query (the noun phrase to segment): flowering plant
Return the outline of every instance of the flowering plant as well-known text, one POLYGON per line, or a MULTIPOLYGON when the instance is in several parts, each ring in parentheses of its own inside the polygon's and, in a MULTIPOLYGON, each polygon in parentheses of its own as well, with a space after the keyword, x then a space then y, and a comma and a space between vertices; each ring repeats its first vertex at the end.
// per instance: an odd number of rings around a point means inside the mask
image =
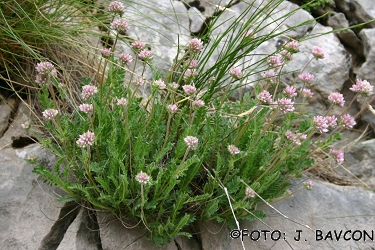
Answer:
MULTIPOLYGON (((80 104, 72 110, 62 108, 57 105, 57 96, 69 100, 69 93, 59 85, 57 72, 50 62, 38 63, 36 82, 40 84, 39 98, 44 109, 45 127, 55 140, 40 138, 40 142, 59 157, 54 169, 48 169, 38 162, 34 172, 42 176, 49 182, 63 189, 67 195, 62 201, 74 200, 96 209, 112 212, 119 218, 135 225, 141 223, 149 232, 150 238, 159 246, 179 235, 191 236, 186 227, 196 219, 225 221, 233 228, 236 220, 251 220, 265 218, 264 214, 258 209, 257 204, 283 196, 292 178, 301 177, 301 172, 315 163, 312 157, 315 150, 328 150, 331 143, 338 139, 337 131, 339 127, 352 128, 355 124, 354 118, 348 114, 341 114, 338 124, 335 116, 319 115, 312 118, 303 112, 304 105, 295 106, 296 101, 304 102, 313 95, 308 86, 314 79, 313 74, 300 72, 299 78, 303 83, 303 87, 288 86, 282 90, 280 83, 280 68, 290 60, 293 54, 298 53, 298 42, 292 39, 276 53, 263 59, 263 63, 268 66, 261 74, 252 92, 247 93, 239 100, 231 101, 231 97, 236 88, 234 83, 241 83, 248 76, 247 69, 240 66, 234 66, 233 53, 243 52, 235 57, 239 60, 267 38, 255 35, 259 28, 251 31, 252 35, 231 40, 214 67, 205 67, 208 59, 223 38, 210 47, 199 38, 194 38, 184 45, 186 49, 179 52, 169 74, 162 76, 155 74, 155 79, 145 79, 129 69, 133 62, 154 69, 152 62, 155 56, 139 40, 130 45, 135 56, 122 52, 117 59, 114 55, 116 46, 102 50, 103 79, 97 85, 90 79, 83 80, 80 104), (136 94, 138 89, 146 84, 151 87, 146 100, 136 94)), ((125 31, 131 28, 124 17, 124 9, 118 1, 109 6, 109 12, 122 17, 113 21, 110 26, 114 31, 125 31)), ((372 87, 365 81, 360 81, 351 89, 359 94, 368 94, 372 87)), ((334 93, 328 98, 332 105, 344 106, 344 101, 340 93, 334 93)), ((324 53, 319 47, 312 50, 311 58, 324 59, 324 53)), ((344 160, 343 152, 337 149, 330 149, 339 164, 344 160)), ((231 26, 232 32, 247 34, 249 26, 231 26)), ((305 182, 308 189, 312 188, 313 182, 305 182)))

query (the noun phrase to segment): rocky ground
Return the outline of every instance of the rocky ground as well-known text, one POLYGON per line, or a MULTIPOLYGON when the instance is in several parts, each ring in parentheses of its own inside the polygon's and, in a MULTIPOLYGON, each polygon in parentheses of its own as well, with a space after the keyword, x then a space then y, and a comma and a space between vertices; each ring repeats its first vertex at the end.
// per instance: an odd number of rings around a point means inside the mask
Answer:
MULTIPOLYGON (((150 249, 187 250, 192 249, 217 250, 242 249, 241 239, 230 239, 230 231, 226 226, 211 222, 196 222, 190 230, 195 236, 191 239, 181 237, 172 241, 169 245, 159 248, 149 245, 143 230, 129 229, 107 214, 97 213, 73 203, 62 204, 57 202, 60 192, 46 185, 35 175, 31 173, 33 167, 24 160, 35 156, 46 164, 53 164, 55 158, 46 151, 28 135, 21 125, 29 120, 30 112, 25 104, 12 95, 2 93, 0 100, 0 210, 0 249, 57 249, 62 250, 95 249, 150 249)), ((241 228, 247 229, 254 239, 258 230, 274 230, 274 239, 278 239, 278 229, 281 233, 280 240, 272 240, 269 233, 267 240, 261 239, 256 242, 245 236, 244 244, 247 249, 375 249, 375 171, 374 165, 375 153, 375 115, 366 108, 363 99, 358 99, 350 112, 354 114, 362 110, 354 130, 345 133, 346 142, 354 142, 369 124, 368 133, 355 146, 347 147, 344 165, 338 167, 322 164, 310 176, 316 184, 311 192, 301 190, 289 198, 273 204, 273 209, 265 204, 265 211, 268 216, 267 220, 241 223, 241 228), (373 240, 363 240, 366 233, 374 235, 373 240), (297 241, 299 233, 295 230, 300 230, 301 240, 297 241)), ((299 68, 307 62, 310 49, 315 45, 323 48, 327 55, 322 66, 321 62, 309 64, 309 71, 315 75, 316 83, 314 87, 317 94, 314 100, 312 111, 327 109, 326 97, 333 91, 339 91, 345 94, 346 102, 350 101, 351 95, 347 90, 355 79, 364 79, 375 85, 375 23, 369 23, 364 27, 316 37, 302 43, 300 56, 292 61, 285 70, 299 68)), ((315 22, 292 32, 294 37, 302 37, 309 34, 316 34, 346 27, 363 22, 367 22, 375 18, 375 6, 371 0, 336 0, 336 5, 328 6, 333 12, 322 19, 321 23, 315 22)), ((181 31, 186 42, 191 35, 201 31, 205 22, 213 13, 214 8, 212 4, 219 4, 219 0, 205 1, 187 1, 193 8, 188 8, 180 1, 162 0, 159 7, 166 13, 175 11, 179 14, 174 17, 179 20, 180 25, 190 28, 181 31)), ((154 53, 160 55, 160 64, 167 68, 177 48, 171 48, 169 43, 177 39, 164 28, 178 29, 173 19, 163 16, 158 20, 166 26, 146 22, 144 26, 158 29, 159 33, 166 33, 165 41, 157 41, 164 45, 153 47, 154 53)), ((312 18, 307 12, 300 10, 283 24, 281 28, 293 25, 312 18)), ((272 52, 283 37, 278 37, 269 41, 258 48, 261 53, 272 52)), ((236 15, 243 9, 243 4, 238 0, 222 18, 229 18, 236 15)), ((149 41, 156 37, 147 30, 129 30, 135 35, 149 41)), ((286 0, 277 12, 280 15, 298 7, 286 0)), ((300 180, 294 180, 295 185, 289 192, 293 192, 300 187, 300 180)), ((322 10, 317 10, 312 14, 317 15, 321 14, 322 10)), ((151 10, 146 8, 141 11, 145 14, 151 10)), ((130 18, 136 19, 136 15, 132 15, 130 10, 130 18)), ((142 8, 134 4, 133 9, 142 8)))

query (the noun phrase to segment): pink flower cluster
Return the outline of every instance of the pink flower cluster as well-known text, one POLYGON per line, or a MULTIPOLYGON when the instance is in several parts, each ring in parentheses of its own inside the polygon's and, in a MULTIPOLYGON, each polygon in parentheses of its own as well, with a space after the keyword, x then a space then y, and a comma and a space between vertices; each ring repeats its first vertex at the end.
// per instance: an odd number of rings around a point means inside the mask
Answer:
POLYGON ((292 86, 288 86, 284 89, 283 93, 288 97, 291 98, 297 96, 296 89, 296 88, 292 86))
POLYGON ((352 115, 346 114, 342 116, 341 115, 340 119, 342 126, 346 128, 352 128, 356 123, 354 117, 350 116, 352 115))
POLYGON ((231 68, 229 72, 230 75, 235 79, 240 79, 243 75, 242 70, 236 67, 235 68, 231 68))
POLYGON ((137 51, 140 51, 144 49, 146 44, 145 42, 139 41, 135 41, 137 42, 133 42, 131 45, 131 49, 132 48, 137 51))
POLYGON ((293 103, 291 99, 284 98, 282 98, 277 101, 279 109, 284 113, 291 112, 293 112, 295 108, 294 107, 294 101, 293 103))
POLYGON ((198 146, 198 138, 197 138, 193 136, 188 136, 184 138, 184 142, 185 142, 189 150, 190 149, 195 150, 198 146))
POLYGON ((272 102, 272 95, 266 90, 264 90, 258 94, 257 99, 263 102, 263 103, 267 103, 271 104, 272 102))
POLYGON ((278 67, 282 66, 282 62, 281 57, 277 55, 272 55, 274 56, 269 56, 267 59, 268 64, 272 67, 278 67))
POLYGON ((154 87, 155 85, 158 89, 162 90, 166 89, 166 85, 164 81, 162 80, 155 80, 154 83, 154 87))
POLYGON ((270 83, 274 83, 276 80, 276 76, 275 72, 271 71, 264 71, 266 72, 262 72, 261 75, 264 79, 265 78, 266 81, 270 83))
POLYGON ((117 105, 120 106, 126 106, 128 103, 127 99, 123 97, 119 98, 121 99, 117 99, 117 105))
POLYGON ((328 132, 328 126, 329 128, 328 122, 325 117, 321 116, 315 116, 313 119, 314 122, 316 127, 319 131, 320 133, 327 132, 328 132))
POLYGON ((82 104, 80 105, 79 106, 79 110, 85 113, 88 113, 92 112, 93 108, 93 105, 91 104, 82 104))
POLYGON ((307 135, 302 133, 294 134, 289 130, 287 130, 285 134, 286 138, 292 142, 292 144, 299 146, 301 145, 301 140, 305 140, 307 137, 307 135))
POLYGON ((330 153, 334 156, 338 164, 339 162, 339 164, 342 163, 344 160, 344 152, 340 150, 334 149, 330 149, 330 153))
POLYGON ((284 47, 287 50, 292 53, 297 53, 299 50, 298 45, 299 47, 299 43, 297 41, 293 40, 294 41, 291 41, 285 44, 284 47))
POLYGON ((204 106, 205 104, 203 100, 196 100, 192 102, 192 107, 199 108, 204 106))
POLYGON ((310 89, 304 88, 302 91, 302 95, 308 98, 311 98, 313 95, 312 91, 310 89))
POLYGON ((187 69, 184 74, 184 77, 185 79, 192 78, 198 75, 198 71, 195 69, 187 69))
POLYGON ((183 89, 186 94, 191 95, 195 93, 196 92, 196 88, 194 86, 190 85, 186 85, 182 86, 183 89))
POLYGON ((335 92, 331 93, 328 97, 328 99, 332 104, 337 105, 341 107, 343 107, 345 103, 345 102, 344 98, 342 94, 337 92, 335 92))
POLYGON ((50 120, 56 116, 57 116, 58 112, 59 114, 58 110, 52 109, 46 109, 46 110, 42 112, 43 117, 44 117, 49 120, 50 120))
POLYGON ((228 151, 229 151, 231 155, 239 154, 240 152, 240 150, 234 145, 228 145, 228 151))
POLYGON ((36 83, 41 84, 47 83, 51 77, 57 77, 57 72, 53 64, 47 61, 38 63, 35 68, 38 73, 38 74, 35 81, 36 83))
POLYGON ((141 172, 136 175, 136 179, 139 183, 143 185, 147 184, 150 180, 150 176, 149 176, 145 173, 141 171, 141 172))
POLYGON ((198 60, 192 59, 187 59, 185 63, 188 68, 197 68, 198 66, 198 60))
POLYGON ((81 94, 83 99, 86 100, 91 96, 98 92, 97 87, 96 87, 92 85, 86 85, 82 87, 82 92, 81 94))
POLYGON ((110 28, 119 32, 125 32, 129 29, 129 25, 128 24, 124 18, 119 18, 115 19, 115 20, 111 22, 110 27, 110 28))
POLYGON ((200 39, 196 38, 191 39, 188 43, 188 48, 191 54, 192 52, 192 54, 199 53, 201 50, 202 52, 203 47, 203 43, 200 39))
POLYGON ((92 145, 94 141, 95 137, 94 133, 93 133, 89 131, 87 131, 87 132, 79 136, 79 139, 75 142, 77 143, 79 147, 86 147, 88 145, 92 146, 92 145))
POLYGON ((248 187, 247 186, 245 193, 246 197, 250 198, 254 198, 255 196, 256 195, 254 190, 248 187))
POLYGON ((147 61, 151 61, 153 59, 153 55, 151 51, 147 50, 141 50, 138 55, 138 57, 142 60, 147 61))
POLYGON ((168 108, 171 113, 174 113, 178 111, 178 106, 175 104, 170 104, 172 105, 168 105, 168 108))
POLYGON ((317 59, 324 59, 325 55, 324 51, 319 47, 315 46, 314 46, 312 50, 312 52, 313 56, 317 59))
POLYGON ((314 183, 310 180, 311 181, 307 181, 303 183, 304 187, 308 190, 311 191, 314 185, 314 183))
POLYGON ((313 79, 314 81, 314 76, 312 74, 308 73, 301 73, 299 76, 299 77, 303 82, 308 83, 310 83, 313 79))
POLYGON ((125 8, 123 4, 124 3, 122 3, 118 1, 114 1, 110 3, 108 7, 109 12, 116 14, 119 14, 120 16, 125 12, 125 8))
POLYGON ((132 62, 133 59, 131 55, 127 53, 121 53, 119 56, 119 62, 124 65, 127 65, 132 62))
POLYGON ((141 78, 137 78, 139 79, 136 79, 132 82, 137 86, 143 86, 144 82, 145 81, 141 78))
POLYGON ((111 54, 111 48, 103 48, 101 51, 102 56, 105 57, 109 57, 111 54))
POLYGON ((350 88, 349 89, 354 92, 362 93, 363 94, 368 95, 372 94, 373 88, 373 87, 368 81, 364 80, 362 80, 358 79, 354 85, 350 88))

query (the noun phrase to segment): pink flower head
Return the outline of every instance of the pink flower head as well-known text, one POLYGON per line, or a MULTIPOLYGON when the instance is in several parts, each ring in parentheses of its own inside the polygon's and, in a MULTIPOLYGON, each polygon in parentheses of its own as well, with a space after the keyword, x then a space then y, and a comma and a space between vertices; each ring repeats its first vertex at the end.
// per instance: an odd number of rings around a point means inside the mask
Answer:
POLYGON ((43 75, 50 75, 55 77, 57 76, 57 72, 53 64, 47 61, 43 62, 37 63, 37 66, 35 68, 38 73, 38 74, 43 75))
POLYGON ((175 104, 170 104, 172 105, 168 105, 168 108, 171 113, 173 113, 177 112, 178 108, 179 107, 175 104))
POLYGON ((190 85, 186 85, 182 86, 183 89, 186 94, 190 95, 195 93, 196 92, 196 88, 194 86, 190 85))
POLYGON ((330 153, 334 156, 338 164, 339 162, 339 164, 342 163, 344 160, 344 152, 340 150, 334 149, 330 149, 330 153))
POLYGON ((111 54, 111 48, 103 48, 101 51, 102 56, 105 57, 109 57, 111 54))
POLYGON ((272 55, 274 56, 270 56, 267 58, 268 64, 272 67, 278 67, 282 66, 282 62, 281 57, 277 55, 272 55))
POLYGON ((188 68, 197 68, 198 66, 198 60, 191 59, 187 59, 185 63, 188 68))
POLYGON ((150 180, 150 176, 149 176, 145 173, 141 171, 141 172, 136 175, 136 179, 139 183, 143 185, 147 184, 150 180))
POLYGON ((194 150, 198 147, 198 138, 197 138, 193 136, 188 136, 184 138, 184 140, 188 148, 194 150))
POLYGON ((188 47, 190 52, 194 54, 199 52, 202 51, 203 47, 203 43, 200 39, 196 38, 191 39, 188 43, 188 47))
POLYGON ((228 151, 229 151, 231 155, 239 154, 240 152, 240 150, 234 145, 228 145, 228 151))
POLYGON ((317 59, 324 59, 325 55, 324 51, 319 47, 315 46, 314 46, 312 50, 312 52, 313 56, 317 59))
POLYGON ((304 88, 302 91, 302 95, 308 98, 311 98, 313 95, 312 91, 310 89, 304 88))
POLYGON ((116 14, 119 14, 120 16, 125 12, 125 8, 123 4, 124 3, 122 3, 118 1, 114 1, 110 3, 108 7, 109 12, 116 14))
POLYGON ((26 130, 29 130, 31 127, 31 125, 29 121, 25 121, 27 122, 21 124, 22 128, 26 130))
POLYGON ((192 78, 198 75, 198 71, 195 69, 187 69, 184 74, 184 77, 185 79, 192 78))
POLYGON ((275 72, 271 71, 265 71, 267 72, 262 72, 261 75, 264 79, 265 78, 266 81, 270 83, 274 83, 276 79, 275 74, 275 72))
POLYGON ((144 82, 142 78, 137 78, 139 79, 136 79, 132 82, 137 86, 143 86, 144 82))
POLYGON ((79 136, 79 139, 75 142, 77 143, 79 147, 86 147, 88 145, 92 146, 92 145, 94 141, 95 137, 94 133, 93 133, 89 131, 87 131, 87 132, 79 136))
POLYGON ((257 98, 257 99, 264 103, 268 103, 271 104, 272 102, 272 95, 266 90, 261 91, 258 95, 257 98))
POLYGON ((293 40, 294 41, 291 41, 285 44, 284 47, 287 50, 292 53, 296 53, 300 50, 298 49, 299 43, 297 41, 293 40))
POLYGON ((292 144, 299 146, 301 145, 301 140, 305 140, 307 137, 307 135, 302 133, 294 134, 289 130, 287 130, 285 134, 286 138, 292 142, 292 144))
POLYGON ((303 183, 304 187, 308 190, 311 191, 314 185, 314 183, 310 180, 311 181, 307 181, 303 183))
POLYGON ((154 82, 154 86, 155 86, 159 89, 161 90, 166 89, 166 85, 163 80, 155 80, 154 82))
POLYGON ((92 112, 93 108, 93 105, 91 104, 82 104, 80 105, 79 106, 79 110, 85 113, 88 113, 92 112))
POLYGON ((192 102, 192 107, 197 108, 203 107, 205 104, 203 100, 196 100, 192 102))
POLYGON ((178 89, 179 85, 175 82, 174 82, 170 84, 170 87, 175 90, 178 89))
POLYGON ((343 126, 343 127, 348 128, 352 128, 356 123, 354 117, 350 116, 352 115, 346 114, 342 116, 341 115, 340 119, 343 126))
POLYGON ((331 103, 339 106, 342 107, 344 106, 345 102, 344 98, 342 94, 337 92, 335 92, 331 93, 328 97, 328 99, 331 103))
POLYGON ((43 117, 44 117, 49 120, 51 120, 53 118, 59 113, 58 110, 52 109, 46 109, 46 110, 42 112, 43 117))
POLYGON ((90 85, 86 85, 82 87, 82 92, 81 94, 83 99, 86 100, 91 96, 98 92, 97 87, 90 85))
POLYGON ((326 119, 328 127, 333 128, 335 128, 337 125, 337 118, 334 116, 325 116, 324 118, 326 119))
POLYGON ((314 122, 316 127, 320 132, 320 133, 327 132, 328 132, 328 123, 325 117, 321 116, 315 116, 313 119, 314 122))
POLYGON ((236 67, 237 68, 231 68, 229 72, 229 73, 232 77, 236 79, 240 79, 243 75, 242 71, 240 70, 242 69, 240 69, 236 67))
POLYGON ((292 86, 288 86, 284 89, 283 93, 289 97, 291 98, 297 96, 296 89, 296 88, 292 86))
POLYGON ((36 78, 35 82, 39 84, 43 84, 48 82, 51 76, 54 77, 58 76, 57 75, 57 72, 55 68, 52 63, 46 61, 46 62, 39 62, 35 68, 38 73, 38 74, 36 77, 36 78))
POLYGON ((138 57, 142 60, 147 61, 151 61, 153 58, 152 52, 148 50, 143 50, 139 52, 138 57))
POLYGON ((131 55, 127 53, 121 53, 119 56, 119 62, 122 64, 127 65, 131 62, 132 62, 133 59, 131 55))
POLYGON ((119 32, 125 32, 129 29, 129 25, 128 24, 124 18, 118 18, 111 22, 110 27, 110 28, 119 32))
POLYGON ((308 73, 303 73, 299 75, 299 77, 303 82, 308 83, 310 83, 313 79, 314 81, 314 76, 312 74, 308 73))
POLYGON ((290 51, 286 50, 282 50, 281 52, 280 50, 280 54, 283 58, 285 62, 291 61, 293 59, 293 55, 290 51))
POLYGON ((255 196, 256 195, 254 190, 248 187, 247 186, 245 193, 246 197, 250 198, 254 198, 255 196))
POLYGON ((294 111, 294 101, 293 103, 291 99, 284 98, 280 98, 282 99, 279 99, 277 103, 280 109, 283 113, 291 112, 294 111))
POLYGON ((366 95, 370 95, 372 93, 373 89, 373 87, 368 81, 364 80, 357 79, 356 83, 350 88, 349 88, 351 91, 361 93, 366 95))
POLYGON ((144 49, 146 44, 145 42, 139 41, 135 41, 137 42, 133 42, 131 45, 131 49, 132 48, 137 51, 140 51, 144 49))
POLYGON ((119 99, 117 99, 117 105, 120 106, 126 106, 128 103, 127 99, 123 97, 119 99))

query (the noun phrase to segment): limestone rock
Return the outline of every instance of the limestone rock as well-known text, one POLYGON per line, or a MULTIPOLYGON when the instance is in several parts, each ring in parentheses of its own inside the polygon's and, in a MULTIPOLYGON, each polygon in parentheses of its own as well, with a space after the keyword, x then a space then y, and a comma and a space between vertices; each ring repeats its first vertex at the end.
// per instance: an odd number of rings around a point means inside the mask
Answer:
MULTIPOLYGON (((261 239, 257 240, 251 240, 249 236, 244 236, 244 244, 246 249, 283 250, 293 249, 284 241, 284 237, 293 248, 302 250, 307 249, 320 249, 324 250, 339 249, 371 249, 373 242, 367 238, 367 241, 363 241, 365 231, 371 235, 375 221, 374 217, 364 216, 375 212, 373 204, 374 192, 368 191, 358 188, 337 186, 327 183, 322 183, 316 182, 313 191, 301 190, 291 197, 272 205, 275 209, 268 207, 264 211, 269 217, 263 221, 245 222, 241 223, 241 229, 247 229, 249 235, 254 231, 253 238, 256 239, 258 234, 256 231, 267 230, 273 232, 274 239, 279 239, 277 230, 281 231, 281 236, 279 240, 272 240, 269 232, 265 241, 263 232, 261 239), (343 240, 343 234, 350 229, 352 231, 346 234, 347 238, 352 236, 357 239, 361 236, 361 240, 355 241, 352 237, 349 241, 343 240), (337 241, 334 234, 335 229, 338 235, 342 229, 341 238, 337 241), (277 213, 276 209, 292 220, 289 220, 277 213), (295 230, 301 230, 301 240, 298 241, 298 232, 295 230), (332 238, 326 236, 330 230, 332 234, 332 238), (308 229, 302 225, 308 225, 312 230, 308 229), (352 233, 357 230, 361 232, 352 233), (266 226, 269 225, 271 229, 266 226)), ((203 249, 228 250, 233 250, 242 249, 241 239, 230 239, 230 230, 225 226, 214 223, 205 222, 200 226, 203 249)))
POLYGON ((56 190, 44 184, 42 180, 32 173, 33 166, 25 161, 25 158, 35 155, 42 161, 47 162, 53 162, 51 155, 41 150, 40 145, 33 144, 21 149, 15 150, 10 147, 5 148, 0 151, 0 165, 2 169, 0 176, 0 249, 16 250, 21 249, 38 249, 41 245, 44 236, 48 234, 55 221, 58 220, 61 206, 57 201, 56 190), (44 158, 48 155, 50 157, 44 158))
MULTIPOLYGON (((353 25, 365 22, 369 22, 375 18, 375 8, 373 4, 373 1, 369 0, 335 0, 336 7, 340 9, 346 16, 348 19, 350 23, 350 25, 353 25)), ((373 22, 366 25, 367 28, 375 28, 375 22, 373 22)))
POLYGON ((198 9, 194 7, 193 7, 188 10, 188 14, 190 19, 190 30, 192 33, 196 33, 199 32, 202 28, 206 19, 198 9))

